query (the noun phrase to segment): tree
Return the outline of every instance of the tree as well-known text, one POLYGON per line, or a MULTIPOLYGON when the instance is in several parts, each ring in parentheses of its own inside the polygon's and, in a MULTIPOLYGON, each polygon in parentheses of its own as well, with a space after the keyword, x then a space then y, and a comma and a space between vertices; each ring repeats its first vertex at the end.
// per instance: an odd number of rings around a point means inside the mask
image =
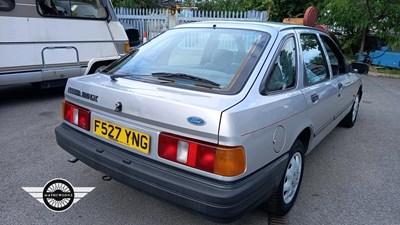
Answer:
POLYGON ((270 20, 279 22, 283 21, 284 18, 288 18, 290 17, 294 18, 299 17, 303 17, 305 10, 310 6, 318 6, 318 0, 267 0, 264 4, 266 5, 268 10, 269 10, 270 16, 270 20))
MULTIPOLYGON (((224 11, 240 11, 255 10, 255 4, 252 2, 256 2, 257 0, 211 0, 207 1, 203 1, 195 5, 201 10, 224 11)), ((260 3, 263 0, 259 0, 260 3)))
POLYGON ((337 29, 341 30, 346 37, 344 45, 344 48, 354 50, 354 46, 358 45, 360 53, 364 51, 365 41, 368 34, 372 34, 386 39, 394 47, 399 44, 400 24, 400 0, 325 0, 325 5, 322 11, 321 17, 322 15, 321 21, 337 29))
POLYGON ((274 21, 281 21, 287 17, 293 17, 302 16, 302 15, 308 6, 315 5, 318 3, 318 0, 209 0, 196 4, 200 10, 210 10, 233 11, 244 11, 253 10, 262 11, 267 10, 269 13, 269 20, 274 21))
POLYGON ((170 4, 175 3, 175 1, 165 0, 111 0, 115 8, 116 7, 136 8, 156 8, 168 6, 170 4))

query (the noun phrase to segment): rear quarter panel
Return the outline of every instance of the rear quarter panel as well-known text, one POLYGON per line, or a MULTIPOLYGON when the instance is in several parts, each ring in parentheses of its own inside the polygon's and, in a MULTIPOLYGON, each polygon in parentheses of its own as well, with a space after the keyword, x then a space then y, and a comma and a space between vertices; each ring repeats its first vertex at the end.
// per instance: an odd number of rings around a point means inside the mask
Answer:
POLYGON ((310 126, 310 122, 308 118, 307 107, 304 97, 300 90, 302 86, 302 81, 301 70, 297 70, 298 83, 295 89, 289 90, 275 94, 261 95, 260 88, 264 78, 271 71, 271 63, 274 60, 276 52, 283 37, 293 32, 293 30, 288 30, 278 34, 276 40, 270 41, 274 43, 270 48, 268 56, 261 61, 262 67, 255 73, 256 78, 247 96, 238 104, 222 113, 220 129, 220 133, 219 144, 228 146, 240 145, 244 146, 246 153, 246 157, 247 167, 245 173, 238 177, 242 177, 252 173, 270 163, 280 156, 288 152, 297 137, 303 129, 310 126), (274 134, 278 128, 284 135, 278 135, 276 142, 284 143, 275 150, 277 147, 273 140, 274 134))
POLYGON ((302 93, 299 90, 270 96, 263 96, 258 93, 254 93, 254 95, 249 95, 243 102, 231 109, 223 113, 221 120, 220 141, 220 145, 241 145, 245 148, 247 165, 246 172, 242 176, 247 175, 265 166, 284 154, 289 150, 297 136, 309 124, 307 117, 306 107, 302 93), (274 146, 274 134, 277 129, 283 130, 283 135, 278 135, 275 140, 284 144, 278 146, 274 146))

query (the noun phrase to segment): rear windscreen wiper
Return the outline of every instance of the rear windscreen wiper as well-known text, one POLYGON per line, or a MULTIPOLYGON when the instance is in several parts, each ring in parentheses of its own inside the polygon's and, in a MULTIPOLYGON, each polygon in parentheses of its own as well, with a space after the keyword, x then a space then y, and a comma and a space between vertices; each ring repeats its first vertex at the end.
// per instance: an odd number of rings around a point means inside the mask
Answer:
MULTIPOLYGON (((141 77, 148 76, 150 75, 145 75, 129 74, 114 74, 110 75, 110 77, 112 81, 116 81, 116 78, 125 77, 141 77)), ((108 73, 107 75, 109 75, 108 73)))
POLYGON ((110 77, 112 81, 116 81, 116 78, 124 77, 128 76, 132 76, 133 75, 125 74, 112 74, 114 75, 110 75, 110 77))
POLYGON ((157 73, 152 73, 152 76, 156 77, 165 78, 178 78, 182 79, 191 80, 208 84, 215 86, 219 88, 220 84, 217 83, 207 79, 202 78, 192 75, 182 73, 178 73, 160 72, 155 72, 157 73))

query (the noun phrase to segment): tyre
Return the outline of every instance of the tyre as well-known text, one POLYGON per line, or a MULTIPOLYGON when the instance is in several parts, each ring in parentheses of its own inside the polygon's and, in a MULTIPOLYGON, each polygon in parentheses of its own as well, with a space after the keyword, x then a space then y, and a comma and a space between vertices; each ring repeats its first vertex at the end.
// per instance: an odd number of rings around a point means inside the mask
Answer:
POLYGON ((102 62, 97 62, 93 64, 88 73, 89 74, 93 74, 99 72, 100 72, 106 68, 112 61, 100 61, 102 62))
POLYGON ((103 65, 99 66, 99 67, 95 69, 94 73, 100 72, 106 68, 108 66, 106 65, 103 65))
POLYGON ((305 149, 302 142, 297 139, 294 143, 290 150, 289 155, 289 161, 287 166, 283 177, 279 185, 272 196, 271 199, 264 203, 263 208, 269 213, 274 215, 281 216, 285 215, 292 207, 297 197, 300 187, 302 179, 304 166, 304 159, 305 149))
POLYGON ((359 109, 360 99, 360 92, 359 92, 356 97, 352 106, 352 108, 350 111, 343 119, 340 123, 339 125, 343 127, 349 128, 353 127, 356 121, 359 109))

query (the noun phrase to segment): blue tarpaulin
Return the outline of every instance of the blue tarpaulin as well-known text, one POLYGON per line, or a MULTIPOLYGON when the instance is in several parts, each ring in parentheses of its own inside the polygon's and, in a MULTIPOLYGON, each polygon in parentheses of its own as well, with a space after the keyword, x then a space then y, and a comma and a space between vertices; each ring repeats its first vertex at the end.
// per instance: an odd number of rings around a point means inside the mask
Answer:
POLYGON ((369 58, 373 65, 395 68, 400 69, 400 52, 394 52, 388 51, 388 49, 387 47, 383 47, 381 50, 377 50, 369 53, 369 58))

